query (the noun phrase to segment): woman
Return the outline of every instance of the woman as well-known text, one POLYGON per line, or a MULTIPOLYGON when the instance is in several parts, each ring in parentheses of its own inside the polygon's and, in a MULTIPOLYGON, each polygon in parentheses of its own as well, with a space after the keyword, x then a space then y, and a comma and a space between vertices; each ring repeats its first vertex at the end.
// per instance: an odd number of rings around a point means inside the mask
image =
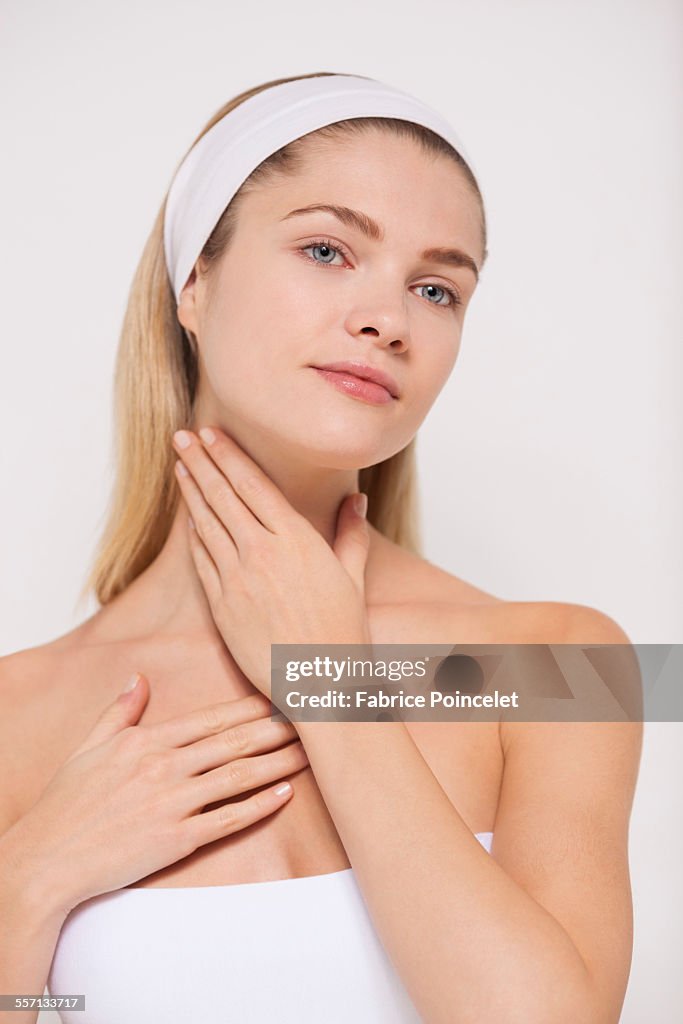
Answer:
MULTIPOLYGON (((112 512, 90 581, 103 607, 69 635, 2 660, 3 777, 0 906, 6 923, 0 952, 2 992, 31 993, 85 993, 85 1011, 61 1009, 64 1021, 258 1021, 617 1022, 628 978, 632 931, 626 836, 642 738, 637 723, 295 723, 269 717, 271 643, 629 643, 618 624, 593 608, 553 602, 505 602, 419 557, 415 525, 414 436, 456 363, 465 314, 486 257, 486 222, 480 190, 452 128, 417 101, 370 79, 324 73, 267 83, 237 97, 212 119, 177 172, 136 273, 122 334, 117 371, 119 462, 112 512), (123 680, 132 673, 138 685, 117 699, 123 680), (354 500, 367 493, 367 519, 354 500)), ((34 1009, 10 1019, 36 1020, 34 1009)))

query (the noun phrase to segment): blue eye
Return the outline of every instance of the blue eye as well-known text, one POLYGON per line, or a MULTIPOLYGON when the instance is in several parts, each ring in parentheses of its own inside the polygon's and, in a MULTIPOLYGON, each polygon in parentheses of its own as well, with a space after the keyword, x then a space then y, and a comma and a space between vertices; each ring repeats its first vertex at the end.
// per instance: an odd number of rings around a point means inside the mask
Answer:
MULTIPOLYGON (((460 305, 460 300, 452 290, 440 285, 430 284, 416 286, 419 288, 425 288, 434 289, 450 296, 452 302, 446 305, 460 305)), ((442 305, 443 303, 438 302, 431 304, 442 305)))
MULTIPOLYGON (((307 257, 317 264, 324 266, 331 265, 335 254, 339 254, 348 259, 348 252, 338 243, 333 244, 331 240, 325 239, 319 239, 298 250, 306 254, 310 250, 326 250, 321 260, 311 257, 307 257)), ((461 300, 456 292, 450 288, 432 283, 416 286, 420 288, 430 288, 449 296, 451 301, 447 303, 439 302, 430 302, 430 304, 454 308, 461 305, 461 300)))
MULTIPOLYGON (((324 241, 319 241, 321 242, 312 243, 305 247, 303 247, 301 251, 306 252, 307 250, 314 249, 321 250, 325 249, 332 253, 338 252, 343 255, 344 255, 338 247, 334 247, 330 244, 324 241)), ((313 262, 322 262, 326 264, 332 261, 323 258, 323 261, 315 260, 313 262)))

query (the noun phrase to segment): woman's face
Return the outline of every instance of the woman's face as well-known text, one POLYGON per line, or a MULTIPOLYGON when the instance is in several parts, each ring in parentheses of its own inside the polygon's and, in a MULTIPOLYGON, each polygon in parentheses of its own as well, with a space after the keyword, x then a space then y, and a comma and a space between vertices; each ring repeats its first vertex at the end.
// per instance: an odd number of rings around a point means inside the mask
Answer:
POLYGON ((444 157, 427 155, 414 142, 376 131, 340 141, 317 141, 308 149, 305 169, 292 178, 282 177, 245 196, 231 245, 207 277, 192 278, 182 293, 178 311, 180 322, 197 336, 200 355, 198 420, 216 422, 240 440, 255 434, 307 461, 335 468, 363 468, 390 457, 410 443, 447 379, 458 354, 466 309, 477 283, 476 270, 425 252, 433 248, 459 250, 481 269, 482 241, 478 207, 456 165, 444 157), (370 402, 336 385, 313 368, 348 360, 381 370, 397 383, 399 395, 386 402, 370 402), (316 204, 334 205, 357 211, 377 224, 384 237, 370 237, 346 216, 343 220, 329 211, 291 212, 316 204))

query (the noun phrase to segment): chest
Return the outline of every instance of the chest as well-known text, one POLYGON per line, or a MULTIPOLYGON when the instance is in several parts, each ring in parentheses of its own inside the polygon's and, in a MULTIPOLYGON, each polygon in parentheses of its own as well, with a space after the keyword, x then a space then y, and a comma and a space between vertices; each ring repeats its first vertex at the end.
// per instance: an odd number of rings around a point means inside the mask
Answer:
MULTIPOLYGON (((58 689, 73 696, 61 701, 62 714, 71 706, 71 731, 60 731, 60 748, 42 748, 55 767, 71 752, 62 748, 71 738, 71 750, 79 744, 103 709, 114 697, 133 666, 150 679, 151 697, 138 723, 144 726, 190 712, 196 708, 242 697, 255 690, 221 645, 200 651, 177 639, 166 643, 90 651, 58 689)), ((275 813, 234 834, 198 849, 193 854, 136 882, 135 888, 213 886, 317 875, 350 867, 349 859, 309 766, 290 776, 295 795, 275 813)), ((496 722, 408 722, 405 726, 444 792, 470 829, 475 833, 493 831, 503 770, 503 759, 496 722)), ((398 616, 376 612, 369 617, 373 643, 393 643, 402 641, 398 616)), ((424 629, 417 642, 445 642, 424 629)), ((411 643, 416 640, 414 616, 410 627, 411 643)))
MULTIPOLYGON (((214 886, 303 877, 340 871, 351 866, 345 848, 309 766, 287 777, 294 787, 294 796, 275 813, 232 835, 200 848, 190 856, 137 882, 136 887, 214 886)), ((489 723, 419 723, 407 723, 408 731, 439 784, 473 833, 493 831, 503 767, 497 727, 489 723)))
MULTIPOLYGON (((346 852, 318 787, 311 767, 307 767, 290 777, 295 795, 276 813, 248 828, 197 851, 184 861, 168 867, 136 884, 144 886, 183 886, 235 884, 314 875, 341 870, 350 866, 346 852)), ((410 735, 436 779, 462 818, 474 833, 493 831, 503 771, 503 758, 497 723, 488 722, 415 722, 405 723, 410 735)), ((203 691, 193 694, 194 705, 224 699, 226 682, 233 688, 235 697, 251 691, 251 684, 237 671, 224 677, 219 694, 206 679, 203 691)), ((371 617, 371 634, 374 643, 400 642, 394 625, 385 629, 381 616, 371 617)))

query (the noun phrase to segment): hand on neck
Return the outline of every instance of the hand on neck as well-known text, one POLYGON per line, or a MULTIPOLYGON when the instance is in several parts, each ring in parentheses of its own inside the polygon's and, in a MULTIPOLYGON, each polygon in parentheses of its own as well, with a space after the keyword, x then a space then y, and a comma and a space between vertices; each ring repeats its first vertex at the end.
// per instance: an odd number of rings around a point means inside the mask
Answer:
MULTIPOLYGON (((203 585, 198 575, 190 548, 187 504, 180 498, 168 537, 156 558, 115 601, 117 618, 125 617, 136 635, 181 635, 222 644, 203 585)), ((214 425, 226 430, 271 479, 295 511, 306 518, 331 547, 336 534, 338 510, 345 496, 358 490, 358 469, 333 469, 308 465, 287 456, 272 443, 258 442, 251 439, 248 447, 216 417, 196 417, 190 428, 196 435, 200 427, 214 425)))

